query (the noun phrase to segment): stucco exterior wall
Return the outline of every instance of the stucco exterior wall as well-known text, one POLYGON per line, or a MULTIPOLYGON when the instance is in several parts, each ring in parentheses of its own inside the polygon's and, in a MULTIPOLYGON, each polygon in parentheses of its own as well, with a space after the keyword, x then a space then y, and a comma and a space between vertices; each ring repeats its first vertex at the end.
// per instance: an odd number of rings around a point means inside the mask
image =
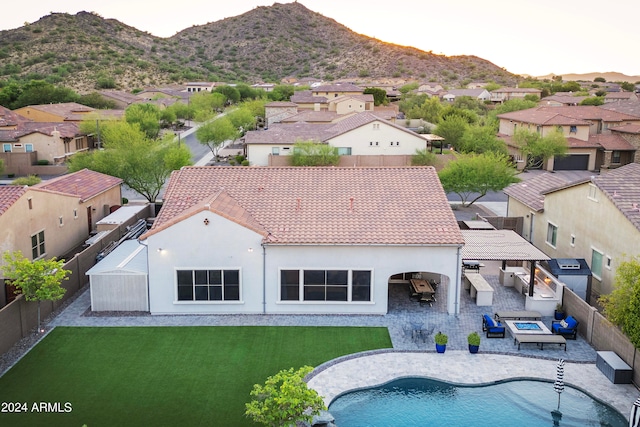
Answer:
POLYGON ((450 278, 448 310, 452 314, 456 308, 455 293, 460 290, 456 284, 459 263, 457 247, 329 246, 288 246, 266 245, 263 252, 261 235, 210 212, 201 212, 147 238, 149 261, 149 282, 150 310, 152 314, 183 313, 340 313, 385 314, 387 310, 388 293, 387 282, 390 276, 399 272, 416 271, 427 271, 441 273, 450 278), (280 269, 359 269, 372 271, 371 302, 308 302, 279 301, 280 285, 280 269), (193 302, 177 301, 176 269, 240 269, 240 301, 193 302), (209 225, 204 224, 205 219, 209 219, 209 225))
POLYGON ((538 215, 529 207, 514 198, 508 197, 507 213, 507 217, 523 217, 523 226, 522 237, 535 245, 534 238, 532 232, 536 230, 539 226, 536 222, 538 215))
POLYGON ((427 145, 427 141, 420 137, 381 122, 376 121, 330 139, 326 142, 335 147, 351 147, 351 155, 410 155, 415 154, 416 149, 426 149, 427 145))
POLYGON ((603 263, 601 278, 595 277, 592 284, 594 293, 607 294, 612 291, 616 268, 626 257, 640 254, 640 232, 613 204, 597 187, 595 200, 588 197, 590 183, 580 185, 545 195, 545 210, 541 218, 541 223, 536 232, 536 245, 552 258, 584 258, 592 269, 592 249, 602 252, 603 263), (557 226, 557 239, 555 248, 546 242, 547 224, 550 222, 557 226), (611 265, 607 267, 607 258, 611 258, 611 265), (571 244, 572 236, 575 236, 575 242, 571 244))
MULTIPOLYGON (((103 204, 114 205, 120 202, 120 189, 117 187, 101 195, 89 203, 81 203, 78 197, 69 196, 34 190, 27 191, 22 197, 0 216, 0 252, 20 250, 26 258, 32 259, 31 236, 41 231, 45 232, 45 250, 44 257, 49 258, 54 256, 60 257, 88 238, 89 232, 87 207, 94 206, 98 209, 92 213, 92 221, 95 229, 95 222, 104 217, 103 204), (31 199, 31 210, 29 206, 29 199, 31 199)), ((0 266, 4 262, 0 258, 0 266)))

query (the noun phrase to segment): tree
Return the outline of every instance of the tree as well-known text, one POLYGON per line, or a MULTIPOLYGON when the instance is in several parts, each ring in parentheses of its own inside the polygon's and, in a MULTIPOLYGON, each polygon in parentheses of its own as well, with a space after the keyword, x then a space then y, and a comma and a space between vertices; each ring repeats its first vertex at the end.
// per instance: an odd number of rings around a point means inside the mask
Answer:
MULTIPOLYGON (((155 202, 165 182, 172 171, 191 164, 191 153, 187 145, 175 143, 175 136, 171 133, 166 134, 162 140, 150 140, 137 124, 130 124, 124 121, 103 123, 100 129, 104 150, 97 150, 89 152, 78 153, 69 160, 69 171, 76 171, 85 168, 121 178, 125 185, 142 195, 150 202, 155 202)), ((92 128, 96 124, 82 122, 81 129, 85 127, 92 128)))
POLYGON ((227 85, 223 85, 215 88, 213 93, 218 93, 224 95, 226 99, 226 104, 230 105, 231 104, 235 104, 239 102, 241 96, 239 91, 235 87, 227 85))
POLYGON ((507 156, 490 152, 481 154, 461 155, 454 161, 450 162, 438 174, 445 192, 453 192, 461 197, 462 206, 469 206, 485 195, 489 191, 500 191, 512 183, 519 182, 519 178, 516 177, 517 171, 510 162, 507 156), (478 194, 467 204, 469 198, 475 193, 478 194))
POLYGON ((636 348, 640 348, 640 256, 635 257, 622 261, 616 271, 616 275, 614 281, 614 289, 610 294, 600 296, 599 301, 603 307, 603 312, 605 316, 625 334, 636 348))
POLYGON ((294 144, 293 153, 291 156, 291 164, 294 166, 337 166, 339 163, 339 159, 338 148, 322 143, 317 143, 313 141, 299 141, 294 144))
POLYGON ((241 137, 246 131, 255 129, 256 123, 256 117, 249 108, 240 107, 226 114, 229 119, 235 128, 238 129, 238 133, 241 137))
POLYGON ((216 114, 223 110, 226 100, 225 94, 219 93, 201 92, 191 96, 190 101, 190 108, 191 106, 193 116, 196 121, 203 122, 211 118, 216 114))
POLYGON ((496 134, 493 128, 488 126, 472 126, 466 129, 460 140, 460 146, 459 148, 462 153, 475 153, 494 152, 500 154, 507 155, 507 149, 505 143, 497 138, 496 134))
POLYGON ((12 109, 16 109, 29 105, 64 103, 67 102, 77 102, 79 99, 79 95, 69 88, 61 87, 57 87, 43 80, 32 80, 24 85, 21 92, 17 98, 12 104, 12 109))
POLYGON ((604 103, 604 97, 602 96, 595 96, 593 97, 588 97, 581 101, 579 105, 583 106, 586 105, 596 106, 603 105, 604 103))
POLYGON ((602 83, 606 82, 606 79, 603 77, 596 77, 595 79, 594 77, 594 82, 602 82, 602 83))
POLYGON ((245 415, 255 422, 270 426, 276 427, 296 425, 297 421, 310 423, 314 415, 318 414, 320 410, 326 410, 322 397, 314 390, 309 388, 303 378, 314 369, 310 366, 304 366, 296 371, 292 368, 286 370, 282 370, 276 374, 267 378, 264 385, 255 384, 250 394, 252 400, 246 404, 245 415))
POLYGON ((538 133, 523 129, 517 129, 513 136, 513 141, 519 145, 520 149, 527 159, 527 167, 534 168, 544 167, 550 158, 558 156, 559 157, 566 155, 567 149, 567 142, 561 130, 556 129, 542 138, 538 133))
POLYGON ((31 261, 24 257, 20 251, 13 252, 5 252, 3 257, 5 264, 1 267, 6 278, 11 280, 12 284, 23 294, 26 301, 37 301, 37 323, 38 331, 41 331, 40 322, 40 301, 56 301, 62 298, 66 291, 61 285, 61 281, 68 280, 67 274, 71 271, 63 269, 64 261, 58 261, 55 257, 48 260, 44 259, 38 259, 31 261))
POLYGON ((363 94, 372 94, 374 99, 374 106, 387 105, 388 103, 387 94, 385 90, 380 88, 370 87, 364 88, 363 94))
POLYGON ((136 123, 140 126, 140 129, 144 131, 147 137, 147 138, 154 139, 158 137, 160 129, 160 120, 161 116, 160 109, 155 105, 147 103, 137 103, 129 106, 125 111, 125 118, 127 122, 131 124, 136 123))
POLYGON ((469 125, 466 119, 457 115, 451 115, 440 121, 434 130, 433 133, 442 137, 445 139, 446 143, 451 144, 457 150, 459 146, 459 142, 469 125))
POLYGON ((267 93, 268 98, 273 101, 289 101, 292 95, 294 94, 295 90, 294 86, 290 85, 276 85, 273 90, 267 93))
POLYGON ((93 108, 100 109, 115 109, 116 105, 115 101, 106 98, 96 92, 92 92, 92 93, 81 95, 78 102, 82 104, 93 108))
POLYGON ((4 171, 4 162, 1 158, 0 160, 0 173, 1 175, 4 171))
POLYGON ((35 175, 29 175, 25 177, 20 177, 13 180, 11 184, 14 185, 23 185, 32 186, 41 182, 42 180, 39 176, 35 175))
POLYGON ((211 151, 213 155, 217 158, 223 143, 227 140, 235 140, 238 134, 237 129, 229 118, 224 116, 211 121, 210 121, 199 127, 196 131, 196 137, 200 143, 207 146, 211 151))
POLYGON ((436 160, 436 155, 432 152, 431 152, 426 149, 417 149, 415 154, 412 157, 411 164, 414 166, 431 166, 435 164, 436 160))

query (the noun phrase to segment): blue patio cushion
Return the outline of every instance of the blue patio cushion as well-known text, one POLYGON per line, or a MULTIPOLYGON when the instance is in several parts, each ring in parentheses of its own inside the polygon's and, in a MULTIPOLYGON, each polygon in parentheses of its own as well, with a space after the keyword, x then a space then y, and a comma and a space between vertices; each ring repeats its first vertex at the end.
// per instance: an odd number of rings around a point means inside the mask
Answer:
POLYGON ((503 327, 500 323, 487 314, 484 314, 483 316, 485 320, 486 326, 491 330, 497 328, 501 331, 503 327))
POLYGON ((566 325, 567 323, 566 329, 574 329, 577 325, 577 320, 571 316, 569 316, 565 319, 566 325))

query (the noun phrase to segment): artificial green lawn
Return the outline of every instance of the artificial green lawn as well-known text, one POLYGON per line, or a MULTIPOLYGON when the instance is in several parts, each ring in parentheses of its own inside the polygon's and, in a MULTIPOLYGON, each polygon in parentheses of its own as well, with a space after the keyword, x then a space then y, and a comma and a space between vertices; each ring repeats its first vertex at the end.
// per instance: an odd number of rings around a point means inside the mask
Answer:
POLYGON ((67 401, 73 406, 70 413, 0 413, 0 426, 124 426, 249 426, 254 424, 244 416, 244 406, 254 383, 260 383, 281 369, 306 365, 317 366, 336 357, 356 352, 392 346, 387 328, 302 327, 136 327, 111 328, 57 327, 0 379, 0 402, 26 402, 30 412, 34 402, 60 402, 63 410, 67 401))

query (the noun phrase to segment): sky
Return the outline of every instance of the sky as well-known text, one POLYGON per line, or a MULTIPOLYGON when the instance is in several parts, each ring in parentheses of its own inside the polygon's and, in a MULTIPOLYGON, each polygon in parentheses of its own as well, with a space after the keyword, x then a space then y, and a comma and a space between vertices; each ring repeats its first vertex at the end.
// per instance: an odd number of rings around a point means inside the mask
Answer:
MULTIPOLYGON (((597 72, 619 72, 631 76, 640 76, 640 59, 637 52, 640 35, 636 25, 640 12, 640 0, 609 0, 594 7, 583 0, 403 0, 390 1, 372 0, 299 0, 306 8, 332 19, 356 32, 382 41, 447 55, 473 55, 487 60, 512 73, 536 76, 597 72)), ((31 0, 23 7, 15 5, 0 13, 0 30, 14 29, 35 21, 53 12, 76 13, 80 11, 94 12, 105 18, 110 18, 160 37, 169 37, 188 27, 204 24, 243 14, 259 6, 271 6, 275 1, 247 0, 183 0, 179 1, 157 0, 31 0)), ((278 3, 289 3, 293 0, 279 0, 278 3)))

